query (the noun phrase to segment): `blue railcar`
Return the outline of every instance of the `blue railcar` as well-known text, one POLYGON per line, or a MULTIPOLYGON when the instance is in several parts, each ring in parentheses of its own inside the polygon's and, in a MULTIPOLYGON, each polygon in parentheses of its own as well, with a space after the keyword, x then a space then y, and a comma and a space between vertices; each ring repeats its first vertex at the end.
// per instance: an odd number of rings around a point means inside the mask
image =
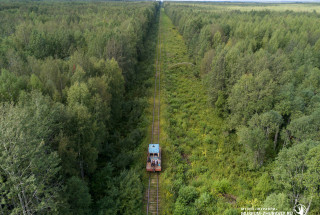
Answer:
POLYGON ((157 172, 161 171, 161 149, 159 145, 160 144, 149 144, 148 151, 147 161, 146 170, 152 172, 157 172))

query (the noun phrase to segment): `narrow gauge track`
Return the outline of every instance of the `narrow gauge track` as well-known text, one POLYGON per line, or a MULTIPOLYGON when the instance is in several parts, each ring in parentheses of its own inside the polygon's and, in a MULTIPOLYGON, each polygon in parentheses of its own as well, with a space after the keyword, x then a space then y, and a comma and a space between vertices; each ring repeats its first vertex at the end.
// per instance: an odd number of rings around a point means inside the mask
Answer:
MULTIPOLYGON (((156 50, 155 75, 155 86, 154 90, 153 109, 152 129, 151 138, 151 144, 155 143, 159 144, 160 138, 160 82, 161 66, 160 61, 161 63, 161 41, 160 14, 159 19, 158 38, 156 50), (156 112, 157 109, 157 114, 156 112)), ((159 173, 153 173, 149 172, 149 179, 147 195, 147 214, 154 214, 159 215, 159 173)))

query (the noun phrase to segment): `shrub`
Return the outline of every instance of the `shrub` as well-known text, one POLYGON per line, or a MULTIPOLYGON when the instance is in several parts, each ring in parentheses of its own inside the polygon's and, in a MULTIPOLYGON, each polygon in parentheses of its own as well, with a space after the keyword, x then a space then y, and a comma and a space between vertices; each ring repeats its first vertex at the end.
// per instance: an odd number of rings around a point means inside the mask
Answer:
POLYGON ((195 187, 191 186, 184 186, 179 190, 179 194, 178 201, 179 201, 185 204, 188 204, 195 201, 195 200, 198 196, 198 192, 195 187))
POLYGON ((222 214, 227 215, 238 215, 239 214, 237 210, 235 209, 228 209, 222 214))
POLYGON ((223 180, 218 180, 213 183, 213 186, 216 191, 216 192, 224 194, 229 192, 231 188, 231 187, 230 183, 228 179, 221 179, 223 180))

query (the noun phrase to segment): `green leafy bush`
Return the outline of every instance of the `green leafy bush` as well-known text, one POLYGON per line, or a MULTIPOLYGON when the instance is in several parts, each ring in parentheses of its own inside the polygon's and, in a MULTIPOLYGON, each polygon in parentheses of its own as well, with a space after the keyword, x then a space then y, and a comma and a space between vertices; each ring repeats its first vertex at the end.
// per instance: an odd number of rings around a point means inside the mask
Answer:
POLYGON ((222 178, 224 179, 214 181, 213 183, 213 187, 216 192, 219 193, 225 194, 229 192, 231 189, 231 185, 228 179, 222 178))

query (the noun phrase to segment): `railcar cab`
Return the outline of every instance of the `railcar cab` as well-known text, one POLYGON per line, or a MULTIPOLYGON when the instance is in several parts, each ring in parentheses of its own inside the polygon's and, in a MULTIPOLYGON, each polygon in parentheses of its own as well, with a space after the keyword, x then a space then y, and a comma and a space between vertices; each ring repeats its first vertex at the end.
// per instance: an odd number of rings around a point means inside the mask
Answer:
POLYGON ((161 171, 161 147, 160 149, 159 144, 149 144, 148 151, 147 161, 146 170, 152 172, 161 171))

